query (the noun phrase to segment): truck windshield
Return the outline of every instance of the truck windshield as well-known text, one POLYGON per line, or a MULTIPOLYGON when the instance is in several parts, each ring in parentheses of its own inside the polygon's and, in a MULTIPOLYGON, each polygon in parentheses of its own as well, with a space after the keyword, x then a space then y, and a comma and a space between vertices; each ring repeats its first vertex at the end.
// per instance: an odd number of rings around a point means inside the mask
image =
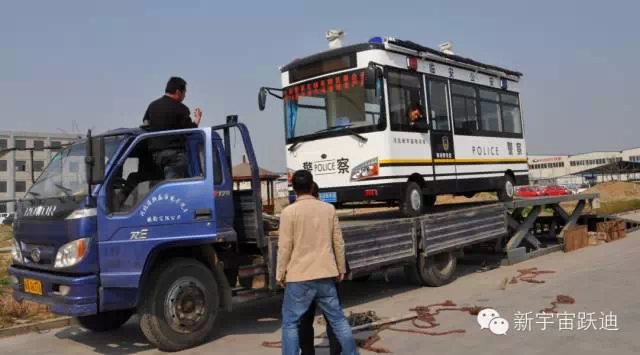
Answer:
POLYGON ((350 132, 361 133, 385 129, 385 122, 382 109, 382 81, 377 82, 376 88, 364 89, 364 71, 358 70, 329 76, 284 88, 285 120, 287 143, 342 134, 340 127, 348 127, 350 132))
MULTIPOLYGON (((86 165, 85 166, 86 142, 80 142, 65 147, 58 152, 51 160, 46 168, 27 192, 25 198, 30 199, 54 198, 68 196, 82 196, 87 194, 86 165)), ((105 155, 106 163, 111 158, 125 137, 109 137, 105 139, 105 155)))

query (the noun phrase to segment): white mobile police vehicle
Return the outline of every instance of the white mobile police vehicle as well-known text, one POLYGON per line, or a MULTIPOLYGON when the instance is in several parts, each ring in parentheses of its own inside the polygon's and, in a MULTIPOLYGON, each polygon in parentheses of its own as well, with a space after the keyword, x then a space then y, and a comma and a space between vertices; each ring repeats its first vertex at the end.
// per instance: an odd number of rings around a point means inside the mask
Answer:
POLYGON ((267 93, 284 100, 284 123, 286 142, 286 162, 289 174, 298 169, 309 169, 320 188, 320 198, 339 207, 352 203, 381 201, 399 205, 405 216, 417 216, 434 203, 438 194, 472 195, 484 191, 495 191, 501 201, 512 200, 516 185, 528 184, 528 168, 519 92, 521 73, 454 55, 446 45, 437 50, 399 39, 374 37, 369 42, 341 47, 330 44, 330 50, 296 60, 281 68, 282 89, 262 87, 259 94, 259 108, 264 110, 267 93), (416 121, 410 121, 410 110, 417 104, 422 116, 416 121))

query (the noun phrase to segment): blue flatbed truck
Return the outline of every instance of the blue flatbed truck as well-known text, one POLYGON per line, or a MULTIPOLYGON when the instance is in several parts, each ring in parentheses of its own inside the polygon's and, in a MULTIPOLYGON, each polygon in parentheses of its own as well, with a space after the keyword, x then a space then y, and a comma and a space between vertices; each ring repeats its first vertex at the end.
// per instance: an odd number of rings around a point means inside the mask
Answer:
MULTIPOLYGON (((263 215, 258 166, 248 128, 234 116, 228 116, 226 124, 210 127, 152 133, 142 128, 116 130, 79 140, 57 153, 17 206, 16 218, 13 223, 12 264, 9 269, 14 298, 18 301, 27 300, 49 305, 53 313, 75 317, 82 326, 96 332, 117 329, 137 313, 142 331, 151 344, 165 351, 176 351, 194 346, 207 340, 220 320, 228 315, 234 304, 276 294, 280 291, 274 276, 277 251, 277 218, 263 215), (188 158, 188 174, 184 179, 164 180, 153 163, 146 146, 148 140, 177 135, 183 140, 188 158), (239 131, 251 169, 251 190, 233 190, 230 131, 239 131)), ((553 205, 563 200, 578 200, 578 206, 573 214, 557 217, 566 227, 575 224, 585 202, 598 196, 576 195, 567 197, 506 203, 489 203, 461 206, 436 206, 430 214, 413 218, 379 215, 341 222, 350 272, 348 280, 365 280, 374 272, 402 266, 408 280, 417 285, 440 286, 453 280, 457 257, 465 247, 484 242, 506 245, 506 254, 521 258, 532 246, 521 246, 526 242, 533 243, 535 253, 545 249, 529 231, 533 222, 531 213, 524 219, 509 215, 510 208, 553 205)))

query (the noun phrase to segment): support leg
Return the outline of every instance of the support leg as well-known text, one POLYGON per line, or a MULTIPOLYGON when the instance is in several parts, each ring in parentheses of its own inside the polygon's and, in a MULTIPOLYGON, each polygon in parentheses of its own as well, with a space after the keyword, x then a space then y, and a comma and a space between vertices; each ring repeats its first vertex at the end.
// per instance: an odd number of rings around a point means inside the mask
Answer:
MULTIPOLYGON (((542 210, 541 206, 534 206, 523 223, 518 226, 516 231, 510 239, 507 244, 506 249, 508 251, 517 248, 533 226, 535 221, 538 217, 542 210)), ((511 226, 511 217, 509 223, 511 226)))
POLYGON ((581 214, 584 209, 586 204, 586 200, 580 200, 571 215, 566 222, 563 228, 560 233, 559 237, 564 239, 564 235, 567 230, 576 225, 577 222, 581 214))

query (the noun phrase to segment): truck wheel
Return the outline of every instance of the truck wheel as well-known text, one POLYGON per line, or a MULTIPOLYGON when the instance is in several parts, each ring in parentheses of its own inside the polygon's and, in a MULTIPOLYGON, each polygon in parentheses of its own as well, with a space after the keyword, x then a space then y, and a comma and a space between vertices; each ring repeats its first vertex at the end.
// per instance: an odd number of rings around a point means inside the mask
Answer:
POLYGON ((151 288, 146 294, 140 312, 140 324, 142 331, 150 342, 161 351, 178 351, 198 345, 206 341, 212 330, 219 311, 219 295, 217 282, 212 273, 204 264, 191 259, 179 258, 169 262, 154 271, 148 284, 151 288))
POLYGON ((513 179, 510 175, 506 175, 502 178, 501 187, 497 194, 499 201, 504 202, 513 200, 515 193, 515 184, 513 179))
POLYGON ((406 185, 400 205, 400 209, 402 214, 407 217, 416 217, 421 215, 423 211, 424 205, 424 198, 423 194, 422 189, 416 182, 410 181, 406 185))
POLYGON ((425 286, 438 287, 452 282, 457 263, 456 257, 450 252, 445 252, 430 256, 426 258, 420 256, 414 265, 408 265, 404 267, 405 276, 409 282, 417 286, 425 286))
POLYGON ((133 313, 133 310, 118 310, 114 311, 110 311, 88 316, 77 317, 76 319, 81 326, 93 332, 103 332, 118 329, 129 320, 133 313))

